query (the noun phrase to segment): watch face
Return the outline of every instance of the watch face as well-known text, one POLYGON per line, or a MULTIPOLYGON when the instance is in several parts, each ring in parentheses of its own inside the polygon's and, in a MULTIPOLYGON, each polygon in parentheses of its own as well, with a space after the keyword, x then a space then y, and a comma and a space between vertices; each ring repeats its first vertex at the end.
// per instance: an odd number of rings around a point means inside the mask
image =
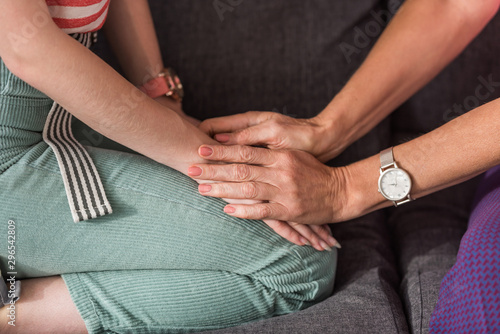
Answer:
POLYGON ((397 201, 403 199, 407 197, 410 191, 411 187, 411 180, 408 174, 403 170, 399 168, 390 168, 382 173, 379 179, 379 189, 382 195, 386 198, 392 201, 397 201))

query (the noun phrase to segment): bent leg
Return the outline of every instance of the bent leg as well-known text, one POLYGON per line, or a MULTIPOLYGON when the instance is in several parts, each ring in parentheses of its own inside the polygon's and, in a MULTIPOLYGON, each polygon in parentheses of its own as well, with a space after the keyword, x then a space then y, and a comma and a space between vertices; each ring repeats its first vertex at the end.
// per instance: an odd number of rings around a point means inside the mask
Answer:
POLYGON ((282 293, 267 286, 255 278, 221 271, 216 271, 154 270, 152 271, 128 271, 67 274, 63 275, 76 305, 87 326, 89 333, 170 333, 193 332, 229 327, 302 309, 301 301, 288 298, 282 293))
MULTIPOLYGON (((5 229, 9 218, 16 222, 17 269, 20 278, 63 274, 73 298, 89 328, 111 326, 119 331, 121 325, 154 328, 201 330, 200 324, 206 328, 224 327, 299 310, 325 298, 331 293, 336 261, 336 252, 319 252, 310 247, 296 246, 277 235, 262 222, 237 219, 223 213, 224 201, 198 195, 196 183, 180 173, 140 156, 99 149, 88 149, 101 175, 114 213, 94 220, 73 224, 57 164, 51 152, 40 144, 32 155, 27 156, 0 176, 0 191, 9 196, 2 196, 2 202, 7 202, 0 214, 1 230, 5 229), (141 299, 142 292, 151 298, 141 299)), ((5 266, 6 244, 0 247, 1 260, 5 266)))
POLYGON ((12 318, 15 321, 10 324, 6 321, 12 319, 7 317, 8 311, 7 307, 0 309, 0 332, 4 334, 29 334, 33 333, 42 334, 64 334, 62 333, 82 334, 87 333, 85 324, 73 302, 62 278, 58 276, 25 280, 22 284, 23 294, 23 298, 16 303, 12 318))

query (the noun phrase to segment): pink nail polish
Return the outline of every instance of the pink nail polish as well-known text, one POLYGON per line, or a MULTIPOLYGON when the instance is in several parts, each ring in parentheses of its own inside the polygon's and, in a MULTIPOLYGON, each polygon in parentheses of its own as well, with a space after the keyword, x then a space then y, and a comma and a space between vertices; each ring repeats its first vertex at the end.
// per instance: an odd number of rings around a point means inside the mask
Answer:
POLYGON ((235 208, 230 206, 226 206, 224 209, 224 212, 230 214, 234 213, 236 210, 235 208))
POLYGON ((209 157, 213 152, 212 148, 206 146, 202 146, 204 147, 201 147, 199 151, 201 156, 209 157))
POLYGON ((337 240, 332 237, 329 237, 328 239, 328 243, 331 247, 335 247, 339 249, 342 248, 340 244, 337 240))
POLYGON ((306 239, 304 237, 300 237, 300 239, 299 239, 304 245, 311 246, 310 242, 306 239))
POLYGON ((225 134, 218 134, 213 138, 219 142, 224 143, 228 141, 229 141, 229 135, 225 134))
POLYGON ((193 166, 188 168, 188 175, 191 176, 200 176, 202 173, 202 169, 196 166, 193 166))
POLYGON ((198 187, 200 192, 202 193, 206 193, 211 191, 212 187, 211 185, 199 185, 199 187, 198 187))
POLYGON ((321 240, 320 239, 319 243, 321 247, 325 250, 330 252, 332 251, 331 247, 326 244, 326 242, 325 242, 321 240))

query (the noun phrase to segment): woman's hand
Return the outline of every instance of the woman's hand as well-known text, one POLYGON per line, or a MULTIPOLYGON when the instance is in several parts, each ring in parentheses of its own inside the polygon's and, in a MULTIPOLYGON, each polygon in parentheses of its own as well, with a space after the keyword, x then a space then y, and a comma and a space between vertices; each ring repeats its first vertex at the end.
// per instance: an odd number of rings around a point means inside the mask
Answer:
POLYGON ((307 225, 269 219, 262 220, 279 235, 291 242, 300 246, 309 245, 320 251, 326 250, 330 251, 332 247, 341 248, 341 247, 337 240, 332 237, 330 228, 327 224, 323 225, 307 225))
POLYGON ((332 130, 331 126, 318 117, 307 119, 297 119, 274 112, 251 112, 224 117, 209 119, 201 123, 200 130, 215 138, 219 142, 226 145, 241 145, 262 146, 273 149, 291 149, 309 152, 321 161, 326 162, 342 152, 344 145, 335 145, 335 137, 341 137, 339 131, 332 130))
MULTIPOLYGON (((326 250, 330 251, 332 246, 340 248, 340 244, 332 237, 330 228, 327 224, 310 226, 272 219, 264 219, 263 221, 279 235, 291 242, 300 246, 309 245, 320 251, 326 250)), ((261 200, 252 199, 230 198, 222 197, 223 200, 230 204, 256 205, 264 202, 261 200)), ((197 177, 195 179, 200 185, 199 190, 210 187, 210 188, 220 181, 207 180, 197 177)), ((196 165, 188 169, 189 176, 200 175, 201 171, 196 165)), ((226 164, 222 162, 216 162, 219 164, 226 164)))
POLYGON ((219 181, 215 184, 200 184, 199 189, 201 195, 224 198, 249 199, 262 201, 262 203, 249 205, 239 204, 231 204, 226 206, 224 212, 236 217, 251 219, 269 219, 306 224, 320 225, 329 223, 342 221, 354 217, 355 213, 347 206, 346 175, 344 168, 332 168, 323 164, 306 152, 286 150, 271 150, 246 146, 234 146, 204 145, 199 148, 199 153, 205 160, 220 161, 233 164, 216 165, 212 164, 197 164, 189 168, 188 175, 196 179, 219 181))

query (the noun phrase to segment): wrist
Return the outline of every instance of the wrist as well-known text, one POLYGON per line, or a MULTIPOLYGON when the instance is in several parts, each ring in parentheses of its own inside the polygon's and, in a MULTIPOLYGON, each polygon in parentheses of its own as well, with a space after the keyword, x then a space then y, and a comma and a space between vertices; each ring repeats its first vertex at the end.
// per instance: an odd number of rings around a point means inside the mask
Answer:
POLYGON ((340 113, 336 113, 327 109, 326 109, 310 121, 316 126, 315 128, 313 142, 315 146, 314 148, 315 156, 321 161, 325 162, 334 158, 344 151, 350 143, 345 135, 344 127, 344 123, 341 119, 340 113))
POLYGON ((182 109, 182 103, 164 95, 158 97, 154 98, 154 100, 164 106, 176 112, 178 115, 185 116, 185 115, 182 109))
POLYGON ((337 94, 331 102, 327 105, 323 111, 314 118, 316 122, 322 125, 322 137, 319 138, 323 143, 322 149, 323 155, 327 156, 331 159, 341 153, 351 144, 357 139, 359 122, 356 116, 360 112, 357 112, 359 103, 353 94, 349 94, 345 88, 337 94))
POLYGON ((378 155, 368 158, 344 167, 346 194, 346 210, 344 213, 347 219, 359 217, 374 211, 392 205, 378 191, 378 181, 380 174, 380 163, 378 155))
POLYGON ((324 137, 319 137, 323 144, 321 148, 323 155, 327 156, 331 159, 341 153, 350 145, 369 131, 376 123, 371 122, 369 115, 372 107, 370 103, 366 103, 358 98, 358 94, 346 85, 325 108, 321 113, 314 117, 314 121, 322 125, 322 133, 324 137))

